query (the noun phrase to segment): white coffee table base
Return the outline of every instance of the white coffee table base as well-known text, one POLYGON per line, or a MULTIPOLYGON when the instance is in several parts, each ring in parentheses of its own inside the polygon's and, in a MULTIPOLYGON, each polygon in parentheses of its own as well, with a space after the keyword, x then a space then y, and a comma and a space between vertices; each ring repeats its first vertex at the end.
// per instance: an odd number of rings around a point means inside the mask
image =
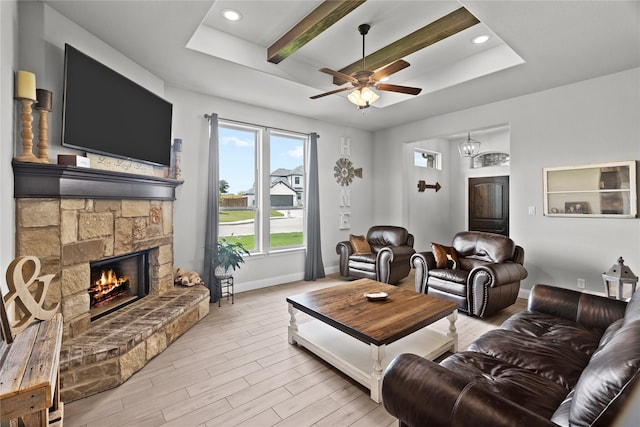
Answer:
POLYGON ((450 323, 449 332, 445 335, 425 327, 391 344, 378 346, 373 344, 367 344, 319 320, 315 319, 297 325, 296 316, 297 310, 289 303, 290 322, 288 332, 288 341, 291 345, 296 343, 315 354, 364 386, 370 389, 371 399, 378 403, 381 401, 381 388, 383 371, 396 356, 402 353, 413 353, 432 360, 448 351, 457 352, 457 334, 455 326, 457 315, 456 310, 447 317, 450 323))

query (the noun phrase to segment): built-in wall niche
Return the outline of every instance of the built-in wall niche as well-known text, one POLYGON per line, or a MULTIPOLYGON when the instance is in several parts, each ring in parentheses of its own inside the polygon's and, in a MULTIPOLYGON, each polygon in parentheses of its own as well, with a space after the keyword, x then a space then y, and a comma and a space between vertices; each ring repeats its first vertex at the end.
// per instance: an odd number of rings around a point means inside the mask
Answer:
POLYGON ((543 168, 544 193, 544 214, 548 216, 579 217, 590 216, 594 217, 635 218, 637 214, 636 161, 626 161, 581 165, 543 168))

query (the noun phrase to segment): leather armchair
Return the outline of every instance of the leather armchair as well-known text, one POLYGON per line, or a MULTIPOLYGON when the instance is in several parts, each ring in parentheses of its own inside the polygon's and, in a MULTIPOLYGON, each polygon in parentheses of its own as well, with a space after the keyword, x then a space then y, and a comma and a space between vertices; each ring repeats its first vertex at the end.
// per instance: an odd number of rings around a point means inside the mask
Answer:
POLYGON ((455 269, 449 268, 436 268, 436 261, 433 252, 423 252, 414 254, 411 259, 411 264, 415 269, 415 281, 416 291, 449 300, 457 303, 461 312, 483 318, 513 304, 517 298, 521 282, 528 274, 523 265, 524 259, 524 249, 505 236, 483 232, 467 231, 456 233, 452 244, 459 261, 455 269))
POLYGON ((414 244, 414 236, 403 227, 391 226, 374 226, 368 230, 366 238, 371 248, 371 253, 363 254, 364 253, 355 254, 350 241, 339 242, 336 247, 336 252, 340 257, 339 264, 341 276, 349 278, 367 278, 385 283, 394 284, 407 277, 411 269, 410 258, 415 253, 414 244))

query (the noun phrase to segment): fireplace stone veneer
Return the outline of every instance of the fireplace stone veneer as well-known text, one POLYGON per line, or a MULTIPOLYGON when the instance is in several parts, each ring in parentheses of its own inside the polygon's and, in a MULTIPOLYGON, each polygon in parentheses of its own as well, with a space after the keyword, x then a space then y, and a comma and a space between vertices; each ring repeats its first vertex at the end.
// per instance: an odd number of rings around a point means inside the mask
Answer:
POLYGON ((64 320, 64 332, 63 341, 86 332, 91 324, 89 289, 90 283, 90 262, 114 256, 145 250, 149 250, 149 295, 162 295, 173 288, 173 250, 172 201, 68 199, 17 199, 17 255, 33 255, 39 257, 42 263, 42 274, 56 274, 46 298, 47 303, 60 303, 64 320), (162 216, 156 224, 151 219, 151 210, 162 216))
POLYGON ((68 166, 14 163, 14 189, 16 201, 16 256, 31 255, 40 258, 42 266, 41 274, 55 274, 45 300, 46 305, 59 303, 64 320, 63 343, 61 355, 61 394, 64 401, 72 401, 119 385, 209 312, 209 290, 201 286, 190 288, 175 287, 173 283, 173 211, 174 189, 182 182, 170 179, 68 166), (149 295, 96 321, 91 322, 89 289, 91 262, 140 251, 148 251, 149 277, 149 295))

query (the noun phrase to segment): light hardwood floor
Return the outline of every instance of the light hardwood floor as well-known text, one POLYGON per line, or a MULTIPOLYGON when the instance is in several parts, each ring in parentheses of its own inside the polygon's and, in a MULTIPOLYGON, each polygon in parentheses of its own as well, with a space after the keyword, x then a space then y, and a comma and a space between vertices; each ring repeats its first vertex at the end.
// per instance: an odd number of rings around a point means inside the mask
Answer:
MULTIPOLYGON (((211 304, 211 313, 122 385, 114 389, 65 405, 65 426, 208 426, 397 426, 397 421, 386 412, 383 406, 370 400, 368 390, 303 349, 287 344, 288 313, 285 297, 345 282, 334 274, 315 282, 297 282, 236 294, 234 304, 223 299, 222 306, 211 304)), ((520 301, 489 319, 481 320, 462 315, 458 316, 459 349, 464 349, 481 334, 500 325, 508 316, 526 308, 526 300, 520 301)), ((448 328, 448 321, 443 319, 431 326, 444 333, 448 328)), ((413 288, 413 276, 409 276, 399 285, 413 288)), ((298 321, 304 321, 304 314, 300 313, 298 321)))

